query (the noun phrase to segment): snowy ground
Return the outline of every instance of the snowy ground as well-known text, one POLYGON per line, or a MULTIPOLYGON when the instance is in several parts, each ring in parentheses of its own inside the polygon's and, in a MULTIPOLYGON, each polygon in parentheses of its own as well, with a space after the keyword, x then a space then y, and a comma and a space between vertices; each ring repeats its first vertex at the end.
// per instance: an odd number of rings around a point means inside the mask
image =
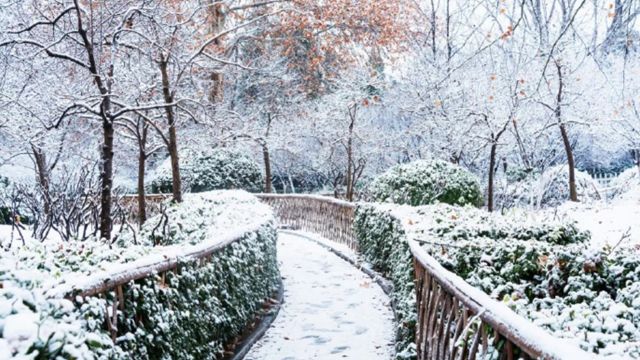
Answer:
POLYGON ((615 246, 621 242, 621 245, 640 244, 640 191, 627 194, 623 197, 609 201, 599 201, 588 204, 577 204, 567 203, 557 209, 558 216, 568 216, 578 222, 579 228, 592 232, 592 243, 596 246, 615 246))
POLYGON ((370 278, 345 261, 313 242, 291 234, 280 234, 278 245, 278 255, 285 288, 285 302, 278 316, 263 338, 254 346, 245 358, 247 360, 303 360, 320 359, 324 360, 339 359, 391 359, 393 355, 394 331, 394 321, 388 298, 370 278))

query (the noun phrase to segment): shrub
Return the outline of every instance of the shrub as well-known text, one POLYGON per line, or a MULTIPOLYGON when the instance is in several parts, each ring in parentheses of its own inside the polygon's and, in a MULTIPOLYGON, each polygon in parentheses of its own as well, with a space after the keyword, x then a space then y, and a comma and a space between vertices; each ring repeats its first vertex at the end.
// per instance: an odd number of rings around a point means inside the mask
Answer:
POLYGON ((588 233, 579 232, 573 223, 549 222, 541 226, 523 218, 509 218, 470 207, 462 208, 442 204, 418 207, 398 206, 383 204, 358 204, 354 228, 360 249, 366 261, 392 281, 394 285, 392 297, 399 322, 398 358, 415 358, 414 348, 415 326, 417 319, 412 261, 412 256, 407 242, 407 238, 417 238, 433 243, 426 248, 443 266, 499 299, 504 295, 522 294, 521 297, 538 295, 545 286, 522 285, 530 281, 545 278, 545 268, 540 266, 540 259, 551 254, 553 249, 563 249, 568 246, 579 247, 589 238, 588 233))
MULTIPOLYGON (((535 198, 535 203, 540 207, 551 207, 560 205, 569 200, 569 173, 567 165, 558 165, 545 170, 538 181, 534 190, 535 198)), ((576 170, 575 172, 576 182, 576 188, 578 195, 578 201, 587 203, 601 199, 597 184, 588 173, 576 170)))
POLYGON ((270 209, 249 194, 238 190, 186 195, 184 203, 171 205, 171 210, 148 220, 148 224, 167 229, 156 234, 149 227, 138 233, 126 233, 112 246, 99 241, 69 242, 33 242, 3 255, 0 262, 0 327, 5 330, 0 337, 0 353, 19 358, 50 359, 64 358, 75 359, 213 359, 222 357, 223 346, 239 336, 260 310, 264 301, 278 287, 279 279, 276 257, 276 231, 270 209), (130 282, 124 286, 124 309, 112 306, 118 297, 113 290, 98 297, 76 298, 74 302, 58 299, 60 295, 72 294, 73 283, 98 284, 112 277, 112 270, 126 268, 131 261, 131 270, 139 265, 202 248, 201 243, 207 242, 206 246, 230 239, 236 239, 204 261, 183 257, 177 271, 130 282), (115 345, 105 327, 105 314, 117 308, 117 329, 115 345), (169 248, 152 244, 173 244, 169 248))
MULTIPOLYGON (((183 188, 184 192, 203 192, 212 190, 231 189, 240 189, 252 192, 261 192, 263 187, 263 178, 260 166, 245 154, 235 151, 219 148, 207 153, 197 153, 186 152, 180 160, 180 166, 183 188)), ((170 159, 166 159, 156 170, 151 182, 151 193, 172 193, 172 176, 170 159)))
POLYGON ((480 188, 479 181, 475 176, 458 166, 441 160, 421 160, 395 166, 372 181, 368 188, 369 197, 378 202, 389 202, 399 204, 406 204, 416 206, 430 204, 437 202, 449 204, 464 205, 468 204, 479 206, 482 202, 482 192, 480 188))
POLYGON ((608 194, 612 198, 625 198, 637 196, 638 193, 640 193, 640 171, 636 165, 626 170, 617 176, 610 184, 612 191, 608 194))
MULTIPOLYGON (((372 263, 389 272, 410 267, 410 258, 406 260, 393 251, 406 251, 400 243, 410 238, 420 239, 424 249, 446 268, 482 290, 498 301, 503 301, 515 311, 556 336, 573 341, 584 349, 603 355, 615 355, 619 357, 637 357, 640 353, 640 253, 636 247, 599 249, 589 247, 590 234, 578 230, 573 223, 547 219, 533 223, 525 214, 508 216, 484 213, 477 209, 438 205, 415 208, 374 205, 367 204, 358 209, 355 229, 363 252, 372 263), (391 263, 404 260, 404 265, 391 263)), ((411 302, 415 294, 402 288, 395 290, 397 295, 411 302)), ((403 269, 390 277, 403 279, 400 284, 409 282, 409 277, 402 277, 403 269)))

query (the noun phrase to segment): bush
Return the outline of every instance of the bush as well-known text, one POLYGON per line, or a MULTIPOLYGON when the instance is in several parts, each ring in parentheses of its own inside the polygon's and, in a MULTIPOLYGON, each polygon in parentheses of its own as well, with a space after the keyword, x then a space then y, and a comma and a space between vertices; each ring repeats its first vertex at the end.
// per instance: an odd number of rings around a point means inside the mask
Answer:
MULTIPOLYGON (((231 189, 240 189, 251 192, 260 192, 263 188, 263 178, 260 166, 245 154, 227 149, 214 149, 211 153, 197 153, 185 152, 180 160, 180 168, 182 180, 183 192, 203 192, 212 190, 231 189)), ((166 159, 156 170, 151 182, 151 193, 172 193, 172 176, 170 159, 166 159)))
MULTIPOLYGON (((578 230, 573 223, 547 219, 533 223, 525 214, 506 216, 485 213, 477 209, 437 205, 416 208, 366 204, 358 209, 355 229, 362 251, 370 262, 387 272, 400 286, 393 295, 409 303, 413 301, 415 294, 409 284, 412 278, 404 273, 410 269, 410 258, 404 244, 408 238, 420 239, 425 250, 446 268, 482 290, 498 301, 503 301, 515 311, 558 337, 569 339, 588 351, 621 357, 637 357, 640 352, 640 254, 637 248, 599 249, 589 248, 590 234, 578 230)), ((401 305, 401 310, 411 313, 404 318, 415 318, 415 308, 401 305)))
POLYGON ((213 359, 222 357, 223 346, 239 336, 260 310, 265 299, 272 295, 280 282, 276 258, 276 230, 270 209, 248 193, 238 191, 186 195, 184 203, 172 205, 169 211, 148 220, 149 227, 138 233, 125 233, 112 247, 99 241, 69 242, 33 242, 0 257, 0 327, 4 329, 0 338, 0 353, 21 358, 54 359, 60 358, 77 359, 213 359), (202 248, 203 241, 209 245, 233 239, 234 241, 212 255, 211 260, 203 261, 183 257, 177 271, 130 282, 124 286, 124 308, 117 311, 117 331, 115 345, 105 327, 105 311, 110 312, 118 296, 112 290, 98 297, 76 298, 74 302, 58 299, 61 295, 73 294, 73 283, 98 284, 112 277, 113 271, 136 266, 202 248), (174 244, 170 247, 156 246, 152 244, 174 244))
MULTIPOLYGON (((564 164, 548 168, 542 173, 535 171, 526 171, 518 170, 510 172, 507 177, 508 184, 504 192, 496 195, 496 198, 503 208, 522 207, 534 207, 538 208, 553 207, 561 205, 570 200, 568 165, 564 164)), ((578 200, 581 202, 589 203, 595 200, 600 200, 601 196, 599 192, 597 182, 587 173, 576 170, 576 187, 578 194, 578 200)))
POLYGON ((608 194, 612 198, 624 198, 633 197, 640 193, 640 172, 637 166, 633 166, 619 174, 610 184, 612 191, 608 194))
MULTIPOLYGON (((549 168, 545 171, 538 181, 534 190, 535 198, 535 203, 540 207, 552 207, 560 205, 569 200, 569 171, 567 165, 560 165, 549 168)), ((575 170, 576 182, 576 188, 578 195, 578 201, 586 203, 601 199, 598 189, 597 182, 587 173, 575 170)))
POLYGON ((383 204, 358 204, 354 228, 360 250, 367 262, 393 282, 394 288, 391 296, 400 325, 398 334, 400 339, 397 345, 398 358, 414 358, 413 344, 417 319, 412 259, 407 239, 414 238, 432 241, 434 245, 427 250, 445 267, 499 299, 506 294, 511 295, 515 290, 530 295, 540 290, 514 285, 544 275, 538 263, 540 257, 550 253, 550 249, 555 247, 559 249, 576 244, 581 247, 589 238, 589 234, 578 230, 574 224, 555 221, 542 224, 535 224, 524 218, 509 218, 470 207, 462 208, 442 204, 418 207, 398 206, 383 204), (443 250, 442 244, 456 244, 452 248, 443 250), (491 258, 491 266, 483 265, 491 258), (504 246, 495 247, 497 240, 504 246))
POLYGON ((483 200, 478 179, 472 174, 458 166, 441 160, 421 160, 395 166, 376 178, 369 186, 367 191, 370 198, 377 202, 389 202, 399 204, 406 204, 414 206, 432 204, 438 202, 449 204, 462 205, 470 204, 476 206, 481 205, 483 200))

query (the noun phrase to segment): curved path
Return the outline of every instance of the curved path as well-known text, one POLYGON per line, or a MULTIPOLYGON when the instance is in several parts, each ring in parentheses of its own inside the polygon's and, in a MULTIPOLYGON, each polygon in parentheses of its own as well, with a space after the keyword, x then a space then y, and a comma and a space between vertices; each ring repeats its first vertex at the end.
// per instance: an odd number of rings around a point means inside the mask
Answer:
POLYGON ((301 360, 320 359, 324 360, 339 359, 391 359, 393 355, 394 327, 393 315, 388 298, 380 288, 366 275, 348 263, 319 245, 302 237, 281 233, 278 242, 278 256, 285 290, 284 303, 275 321, 262 339, 256 343, 247 355, 244 360, 301 360))

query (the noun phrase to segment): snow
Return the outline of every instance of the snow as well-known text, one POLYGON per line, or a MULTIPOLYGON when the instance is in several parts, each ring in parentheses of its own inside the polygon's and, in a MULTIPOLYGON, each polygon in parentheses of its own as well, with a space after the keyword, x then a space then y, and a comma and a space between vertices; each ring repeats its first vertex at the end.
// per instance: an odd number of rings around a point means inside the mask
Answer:
POLYGON ((590 231, 592 236, 592 245, 596 247, 609 246, 615 246, 621 241, 620 245, 625 245, 640 244, 640 199, 640 187, 635 187, 622 195, 609 201, 600 201, 588 204, 567 202, 556 209, 550 210, 556 213, 560 217, 566 217, 576 221, 579 228, 590 231))
POLYGON ((265 335, 251 350, 245 358, 247 360, 303 360, 320 359, 324 360, 339 359, 391 359, 394 353, 394 319, 388 298, 378 286, 366 275, 345 261, 313 242, 296 235, 281 233, 278 242, 278 254, 285 292, 285 301, 275 321, 265 335))

